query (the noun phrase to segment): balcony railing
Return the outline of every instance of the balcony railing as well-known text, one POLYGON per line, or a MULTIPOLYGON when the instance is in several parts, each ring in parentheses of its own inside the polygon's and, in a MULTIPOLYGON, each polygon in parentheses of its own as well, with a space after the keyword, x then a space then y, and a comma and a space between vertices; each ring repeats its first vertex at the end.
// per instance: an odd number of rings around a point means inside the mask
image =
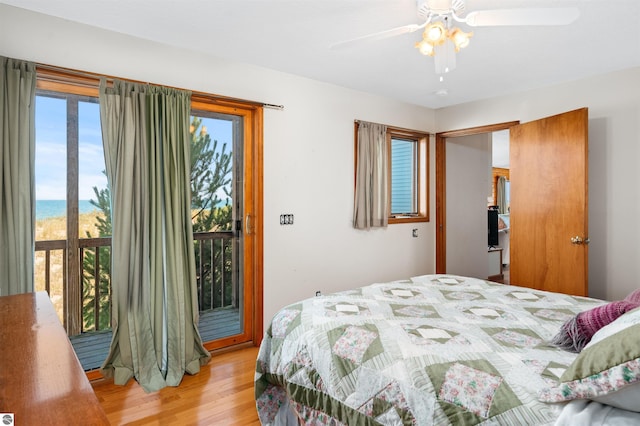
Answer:
MULTIPOLYGON (((35 241, 36 260, 35 289, 48 291, 63 325, 70 323, 70 318, 82 317, 80 333, 108 329, 111 325, 111 276, 110 271, 111 237, 79 239, 79 263, 82 271, 67 271, 67 240, 35 241), (72 273, 79 273, 81 286, 80 304, 82 312, 69 312, 67 306, 72 304, 64 302, 71 296, 68 292, 68 276, 72 273)), ((239 299, 238 283, 235 258, 237 254, 233 232, 229 231, 218 232, 194 233, 194 249, 199 310, 204 312, 220 308, 238 307, 239 299)))

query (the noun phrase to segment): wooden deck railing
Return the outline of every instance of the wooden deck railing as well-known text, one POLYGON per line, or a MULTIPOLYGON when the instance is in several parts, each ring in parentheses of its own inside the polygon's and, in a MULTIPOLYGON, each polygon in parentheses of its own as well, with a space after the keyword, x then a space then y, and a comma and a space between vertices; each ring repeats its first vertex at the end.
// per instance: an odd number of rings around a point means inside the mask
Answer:
POLYGON ((199 305, 199 310, 202 312, 217 308, 238 307, 238 285, 236 275, 233 270, 234 266, 233 257, 236 256, 233 245, 235 241, 233 231, 221 231, 223 232, 194 233, 194 244, 199 305))
MULTIPOLYGON (((66 300, 69 296, 67 292, 68 274, 79 273, 81 286, 82 332, 97 331, 110 328, 111 322, 111 280, 110 275, 111 237, 79 239, 79 255, 82 271, 67 271, 67 240, 35 241, 36 259, 36 290, 46 290, 52 299, 62 323, 66 325, 69 317, 77 317, 78 312, 68 312, 66 300)), ((194 250, 196 265, 196 276, 199 304, 199 310, 203 312, 219 308, 238 307, 239 295, 237 275, 234 271, 235 240, 231 231, 194 233, 194 250)))

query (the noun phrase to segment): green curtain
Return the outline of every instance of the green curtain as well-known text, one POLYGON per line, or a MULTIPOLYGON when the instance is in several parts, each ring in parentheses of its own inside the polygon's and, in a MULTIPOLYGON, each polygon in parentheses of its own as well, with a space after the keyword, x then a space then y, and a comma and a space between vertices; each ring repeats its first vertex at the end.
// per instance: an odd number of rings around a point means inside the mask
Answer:
POLYGON ((30 292, 34 291, 34 279, 33 274, 35 237, 34 233, 35 211, 35 95, 36 77, 35 64, 0 56, 0 296, 30 292))
POLYGON ((103 80, 100 86, 100 109, 107 176, 112 196, 112 283, 113 297, 112 318, 113 335, 110 352, 102 367, 104 375, 114 377, 115 384, 125 384, 133 376, 147 392, 179 384, 185 372, 195 374, 211 357, 203 345, 197 328, 198 316, 193 235, 190 210, 190 93, 168 88, 117 81, 109 89, 103 80))
POLYGON ((357 159, 353 225, 355 229, 369 229, 375 227, 386 227, 388 223, 388 185, 389 177, 386 133, 387 129, 385 125, 360 121, 358 125, 356 154, 357 159))

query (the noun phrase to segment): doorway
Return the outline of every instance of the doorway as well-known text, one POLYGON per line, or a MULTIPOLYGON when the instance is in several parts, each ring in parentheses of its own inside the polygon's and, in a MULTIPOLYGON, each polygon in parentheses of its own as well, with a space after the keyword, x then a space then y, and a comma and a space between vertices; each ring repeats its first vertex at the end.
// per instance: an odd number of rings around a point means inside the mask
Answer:
MULTIPOLYGON (((198 233, 193 233, 196 244, 195 258, 198 281, 200 322, 199 329, 206 349, 214 350, 244 343, 258 344, 262 335, 262 224, 258 219, 262 217, 262 108, 245 104, 221 105, 193 100, 192 113, 206 134, 210 134, 210 150, 213 154, 212 167, 205 173, 216 172, 216 168, 223 167, 214 200, 220 217, 205 216, 211 221, 202 224, 198 233)), ((210 209, 212 199, 207 199, 200 208, 204 210, 210 209)), ((211 191, 204 191, 207 197, 211 197, 211 191)), ((192 182, 192 192, 198 187, 192 182)))
POLYGON ((487 199, 491 189, 491 145, 490 134, 485 133, 451 138, 447 142, 447 161, 446 165, 447 199, 446 219, 449 229, 456 231, 447 234, 446 265, 447 273, 484 279, 494 274, 490 273, 488 260, 487 199))
POLYGON ((491 237, 492 242, 497 242, 496 248, 500 253, 494 253, 494 258, 499 259, 499 264, 493 260, 493 272, 498 275, 493 278, 494 274, 490 274, 490 279, 507 284, 510 284, 510 181, 509 130, 503 130, 491 133, 491 191, 487 201, 488 205, 493 207, 497 212, 498 218, 495 231, 491 237))
POLYGON ((447 139, 446 173, 447 195, 446 223, 449 229, 456 229, 447 235, 446 254, 446 273, 504 282, 508 274, 507 264, 509 260, 509 233, 508 197, 506 193, 509 162, 509 132, 505 130, 499 132, 471 134, 447 139))
POLYGON ((510 129, 511 209, 511 283, 541 290, 584 296, 588 294, 588 179, 588 108, 571 111, 521 124, 514 122, 441 133, 436 135, 436 273, 447 273, 446 252, 447 234, 446 195, 446 139, 510 129))
POLYGON ((446 192, 447 170, 446 151, 448 139, 479 135, 506 130, 519 123, 516 121, 459 130, 444 132, 436 134, 435 156, 436 180, 436 273, 447 273, 447 201, 446 192))

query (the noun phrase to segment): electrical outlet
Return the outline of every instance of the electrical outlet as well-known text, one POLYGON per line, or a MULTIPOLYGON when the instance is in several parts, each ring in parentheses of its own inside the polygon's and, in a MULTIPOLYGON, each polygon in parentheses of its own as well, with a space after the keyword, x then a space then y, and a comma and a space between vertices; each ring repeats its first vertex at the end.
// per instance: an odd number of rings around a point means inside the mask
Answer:
POLYGON ((418 236, 418 229, 416 228, 415 227, 412 231, 412 236, 415 238, 419 237, 418 236))
POLYGON ((280 217, 280 224, 283 225, 292 225, 294 222, 294 215, 292 214, 281 214, 280 217))

